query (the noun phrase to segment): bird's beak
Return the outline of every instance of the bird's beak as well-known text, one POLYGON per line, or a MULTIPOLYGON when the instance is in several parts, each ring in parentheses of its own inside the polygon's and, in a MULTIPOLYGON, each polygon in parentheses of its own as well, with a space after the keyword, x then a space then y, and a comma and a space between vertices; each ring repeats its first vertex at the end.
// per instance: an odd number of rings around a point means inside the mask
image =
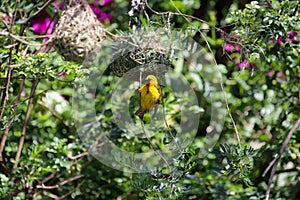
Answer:
POLYGON ((147 78, 145 79, 146 83, 150 83, 150 79, 147 78))

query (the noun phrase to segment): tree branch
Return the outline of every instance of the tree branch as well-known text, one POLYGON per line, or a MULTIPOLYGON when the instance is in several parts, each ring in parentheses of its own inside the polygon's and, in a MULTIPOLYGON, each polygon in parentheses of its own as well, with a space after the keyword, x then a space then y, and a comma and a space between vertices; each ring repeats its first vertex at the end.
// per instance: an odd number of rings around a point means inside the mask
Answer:
MULTIPOLYGON (((12 124, 14 120, 14 117, 12 117, 9 121, 7 125, 6 126, 3 136, 1 140, 0 149, 0 162, 6 163, 5 162, 2 157, 2 153, 3 153, 6 142, 8 135, 8 133, 12 124)), ((18 103, 19 103, 20 97, 24 87, 25 79, 22 79, 20 85, 16 100, 15 99, 14 105, 16 105, 12 107, 12 109, 16 109, 15 108, 18 103)))
POLYGON ((0 115, 0 121, 1 121, 5 111, 6 104, 8 97, 9 86, 11 81, 12 73, 13 70, 12 63, 13 60, 12 55, 14 47, 15 46, 12 46, 14 42, 13 38, 10 34, 11 34, 14 26, 15 17, 16 17, 17 10, 15 10, 13 15, 11 19, 11 24, 9 28, 10 44, 11 44, 9 55, 9 63, 7 75, 7 80, 5 86, 5 90, 2 97, 2 103, 1 101, 2 109, 0 115))
POLYGON ((15 163, 13 167, 13 169, 16 169, 18 165, 18 161, 21 155, 22 149, 23 147, 26 134, 26 130, 30 115, 31 111, 33 107, 33 97, 37 86, 39 81, 39 79, 35 79, 32 85, 32 86, 30 94, 30 98, 28 104, 26 113, 24 121, 21 135, 18 148, 15 159, 15 163))
POLYGON ((288 134, 283 143, 280 149, 278 154, 275 155, 275 157, 270 163, 262 175, 264 177, 266 174, 270 169, 272 166, 272 168, 268 183, 268 187, 265 196, 265 200, 268 200, 269 198, 270 193, 271 189, 271 185, 273 181, 273 178, 275 174, 277 166, 279 162, 279 160, 281 156, 285 150, 286 146, 287 146, 289 141, 291 138, 291 137, 300 125, 300 118, 298 118, 298 119, 288 134))
POLYGON ((73 177, 65 180, 57 184, 50 186, 46 186, 43 184, 35 186, 39 189, 50 189, 48 190, 59 188, 59 187, 68 183, 74 181, 83 177, 85 176, 83 175, 80 175, 73 177))

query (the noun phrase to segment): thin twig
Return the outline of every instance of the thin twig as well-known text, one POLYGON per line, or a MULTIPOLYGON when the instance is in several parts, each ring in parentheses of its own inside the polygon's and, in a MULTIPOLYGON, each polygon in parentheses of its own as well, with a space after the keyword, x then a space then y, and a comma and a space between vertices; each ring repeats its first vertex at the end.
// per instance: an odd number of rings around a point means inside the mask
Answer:
MULTIPOLYGON (((23 100, 17 103, 12 104, 11 107, 13 107, 13 108, 21 104, 22 104, 28 100, 32 98, 34 98, 43 94, 44 93, 45 93, 49 90, 46 90, 42 91, 38 93, 33 95, 34 96, 29 96, 28 98, 22 99, 23 100)), ((39 79, 41 79, 40 77, 39 79)))
POLYGON ((61 182, 51 186, 46 186, 43 184, 35 186, 39 189, 49 189, 49 190, 58 188, 63 185, 68 184, 66 183, 72 182, 85 176, 83 175, 79 175, 71 178, 69 178, 61 182))
MULTIPOLYGON (((171 130, 170 129, 169 125, 166 119, 166 115, 164 103, 164 97, 163 97, 164 95, 162 94, 162 102, 163 112, 163 116, 164 122, 167 127, 168 131, 172 138, 172 139, 175 143, 177 147, 181 154, 184 153, 181 149, 181 148, 178 143, 171 130)), ((162 92, 163 94, 163 89, 162 92)))
POLYGON ((62 118, 59 114, 55 113, 57 112, 55 111, 47 105, 41 101, 36 102, 41 106, 48 110, 52 115, 63 123, 66 127, 71 128, 72 128, 73 124, 69 124, 68 122, 64 121, 63 116, 62 118))
POLYGON ((300 117, 290 131, 283 144, 282 145, 280 150, 278 154, 276 154, 274 159, 269 163, 268 167, 267 167, 262 175, 264 177, 266 174, 270 169, 272 167, 276 160, 278 160, 284 151, 292 135, 296 130, 300 124, 300 117))
POLYGON ((43 191, 44 194, 49 197, 53 199, 58 200, 59 198, 60 197, 56 195, 46 191, 43 191))
POLYGON ((78 188, 79 187, 75 187, 74 189, 61 196, 57 198, 57 200, 61 200, 64 199, 68 196, 75 192, 78 188))
POLYGON ((193 16, 187 14, 181 13, 177 7, 175 5, 173 1, 170 2, 172 3, 174 8, 176 9, 178 13, 168 11, 166 12, 160 12, 156 11, 152 8, 150 6, 148 3, 148 1, 146 0, 145 3, 148 9, 152 12, 157 15, 168 15, 181 16, 185 18, 186 20, 190 22, 190 21, 186 19, 189 18, 190 18, 206 24, 219 31, 224 32, 221 28, 216 27, 210 24, 206 21, 193 16))
MULTIPOLYGON (((9 88, 11 81, 12 73, 13 69, 12 64, 13 55, 12 57, 13 49, 15 47, 11 46, 10 48, 9 57, 9 63, 7 75, 7 80, 5 86, 5 90, 2 97, 2 109, 0 115, 0 121, 1 121, 5 111, 6 103, 8 99, 8 94, 9 88)), ((13 15, 11 19, 11 24, 9 28, 9 33, 11 34, 13 29, 15 17, 16 17, 17 10, 15 10, 13 15)), ((13 45, 14 41, 12 36, 8 35, 10 36, 10 44, 13 45)))
MULTIPOLYGON (((7 36, 9 36, 14 39, 20 42, 30 46, 35 46, 39 47, 44 46, 48 43, 36 44, 30 43, 24 40, 19 36, 17 36, 11 33, 5 31, 1 31, 3 32, 0 32, 0 35, 7 36)), ((51 37, 51 35, 48 35, 48 37, 51 37)), ((13 45, 12 43, 11 45, 13 45)))
MULTIPOLYGON (((226 92, 224 89, 224 85, 223 85, 221 77, 219 77, 220 81, 220 84, 225 101, 227 112, 228 110, 229 116, 234 127, 235 132, 239 146, 239 147, 241 146, 240 142, 240 138, 238 130, 234 120, 231 113, 228 102, 226 92)), ((171 14, 182 16, 186 19, 185 20, 191 23, 189 19, 187 18, 191 18, 196 20, 207 24, 211 26, 208 22, 205 21, 195 17, 181 13, 179 9, 176 6, 172 0, 171 1, 171 2, 173 6, 177 11, 179 13, 173 13, 171 14)), ((209 44, 209 43, 201 31, 199 29, 199 33, 200 33, 202 38, 204 39, 206 44, 208 48, 212 55, 213 53, 213 52, 209 44)), ((217 62, 214 56, 212 56, 213 62, 214 60, 215 65, 217 65, 217 62)), ((224 32, 222 29, 212 26, 214 28, 219 31, 224 32)), ((148 6, 147 2, 146 0, 146 5, 148 6)))
MULTIPOLYGON (((0 149, 0 162, 3 161, 2 155, 5 145, 8 135, 8 133, 13 122, 14 121, 14 117, 12 117, 7 124, 3 135, 1 140, 0 149)), ((16 100, 15 101, 14 103, 15 105, 19 103, 20 97, 24 87, 25 79, 22 79, 20 85, 16 100)), ((12 109, 15 109, 16 106, 13 106, 12 109)))
POLYGON ((18 162, 20 158, 24 143, 26 134, 26 130, 30 115, 31 111, 33 107, 33 97, 37 86, 39 82, 39 79, 35 79, 33 83, 31 89, 30 96, 31 98, 29 100, 25 117, 22 129, 22 131, 20 139, 18 148, 15 159, 15 163, 13 167, 14 171, 17 168, 18 164, 18 162))
POLYGON ((220 84, 225 101, 226 107, 226 108, 228 112, 228 114, 230 118, 234 128, 237 139, 239 146, 240 148, 241 146, 241 145, 239 133, 236 125, 230 110, 228 101, 226 93, 224 89, 224 86, 222 82, 220 82, 220 84))
POLYGON ((268 200, 270 195, 271 187, 276 170, 278 164, 281 156, 285 150, 288 143, 292 136, 298 128, 300 125, 300 118, 298 118, 298 119, 288 134, 283 143, 278 153, 275 157, 270 163, 262 175, 264 177, 266 174, 270 169, 272 166, 272 168, 268 183, 268 187, 265 194, 265 200, 268 200))
POLYGON ((86 156, 89 155, 89 152, 84 152, 75 156, 72 156, 71 154, 67 156, 69 159, 73 160, 77 160, 78 159, 86 156))
POLYGON ((157 153, 166 164, 170 172, 171 170, 170 166, 168 162, 164 157, 159 150, 155 150, 155 148, 152 142, 151 141, 151 140, 148 135, 148 134, 145 129, 143 120, 141 118, 140 122, 141 120, 141 124, 144 134, 145 135, 148 142, 153 149, 153 151, 157 153))
POLYGON ((55 171, 53 172, 43 180, 42 179, 41 184, 44 184, 50 180, 57 176, 57 171, 55 171))

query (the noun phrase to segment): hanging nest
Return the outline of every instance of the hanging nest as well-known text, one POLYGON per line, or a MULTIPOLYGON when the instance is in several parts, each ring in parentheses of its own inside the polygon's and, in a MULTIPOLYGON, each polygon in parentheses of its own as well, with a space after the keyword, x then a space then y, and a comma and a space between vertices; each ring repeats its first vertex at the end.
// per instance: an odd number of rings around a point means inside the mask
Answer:
POLYGON ((67 8, 62 14, 56 26, 54 36, 54 43, 55 47, 64 58, 68 61, 73 61, 81 63, 87 56, 95 47, 101 47, 101 43, 104 39, 106 34, 105 30, 101 22, 97 18, 89 6, 87 2, 83 1, 79 1, 81 2, 74 5, 70 4, 67 8))
POLYGON ((143 31, 135 35, 127 37, 129 38, 124 37, 126 42, 122 42, 124 38, 121 35, 120 38, 114 38, 117 40, 121 41, 119 46, 120 50, 115 53, 111 62, 108 67, 109 70, 119 77, 123 76, 125 73, 134 68, 138 69, 145 68, 149 68, 161 66, 167 66, 171 67, 170 53, 168 49, 168 45, 164 45, 156 31, 143 32, 143 31))
POLYGON ((109 68, 115 75, 119 77, 123 76, 123 74, 134 68, 138 67, 149 66, 156 66, 160 64, 170 66, 171 64, 169 60, 167 55, 157 52, 153 49, 143 49, 140 48, 136 49, 115 55, 113 61, 109 64, 109 68))

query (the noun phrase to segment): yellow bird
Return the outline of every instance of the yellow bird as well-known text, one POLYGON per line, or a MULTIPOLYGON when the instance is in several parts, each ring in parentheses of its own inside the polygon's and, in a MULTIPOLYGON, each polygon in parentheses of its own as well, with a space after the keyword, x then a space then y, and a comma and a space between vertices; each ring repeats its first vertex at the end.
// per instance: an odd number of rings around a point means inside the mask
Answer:
POLYGON ((143 120, 143 119, 145 112, 149 111, 152 107, 158 104, 161 98, 162 94, 161 86, 158 83, 157 78, 153 75, 148 75, 146 79, 146 83, 139 88, 138 90, 140 97, 140 107, 136 112, 135 114, 141 119, 143 120))

